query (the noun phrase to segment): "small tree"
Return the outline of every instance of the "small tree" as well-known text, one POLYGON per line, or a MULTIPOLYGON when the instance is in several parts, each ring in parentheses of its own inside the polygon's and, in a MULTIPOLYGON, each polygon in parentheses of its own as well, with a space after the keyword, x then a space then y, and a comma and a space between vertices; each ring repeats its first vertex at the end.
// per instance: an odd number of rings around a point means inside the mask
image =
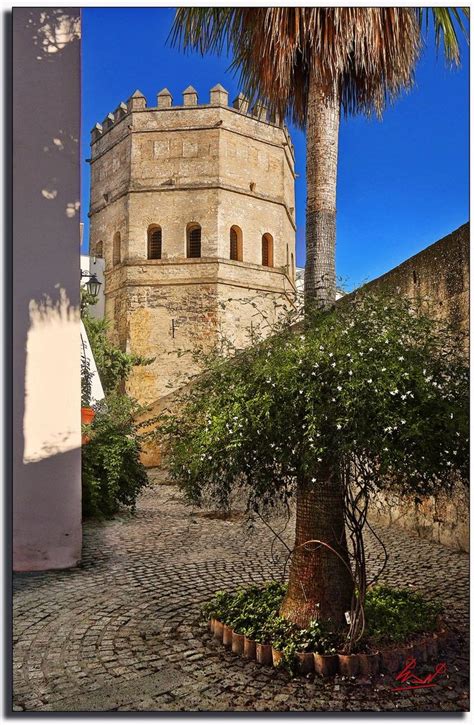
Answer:
MULTIPOLYGON (((468 368, 462 356, 459 335, 443 323, 428 318, 402 299, 366 295, 351 299, 332 311, 315 313, 302 332, 292 326, 280 327, 274 335, 243 351, 230 360, 215 353, 205 359, 207 370, 182 397, 178 412, 164 414, 159 425, 159 437, 167 443, 170 471, 191 501, 201 505, 208 493, 222 506, 228 505, 230 493, 239 487, 245 494, 248 509, 260 511, 301 495, 315 514, 318 536, 311 536, 311 521, 296 530, 289 587, 280 613, 303 628, 313 619, 331 620, 338 626, 344 623, 344 613, 352 607, 354 569, 348 559, 343 520, 344 501, 335 502, 321 492, 328 466, 338 485, 330 487, 348 500, 363 489, 365 495, 386 488, 425 495, 452 484, 455 478, 467 479, 468 435, 468 368), (331 574, 334 557, 343 558, 345 582, 331 574), (314 561, 327 576, 313 577, 314 561)), ((299 500, 300 511, 306 502, 299 500)))

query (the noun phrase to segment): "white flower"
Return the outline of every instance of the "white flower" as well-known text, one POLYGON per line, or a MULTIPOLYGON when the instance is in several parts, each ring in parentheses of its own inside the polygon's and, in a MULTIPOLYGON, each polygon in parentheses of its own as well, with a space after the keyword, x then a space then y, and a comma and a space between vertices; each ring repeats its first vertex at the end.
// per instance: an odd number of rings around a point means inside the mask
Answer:
POLYGON ((406 425, 406 420, 402 419, 400 420, 400 424, 404 425, 405 423, 406 425))
POLYGON ((318 462, 322 462, 322 458, 318 457, 317 460, 318 462))
POLYGON ((389 449, 386 447, 383 449, 385 452, 388 452, 389 449))
POLYGON ((405 400, 407 396, 408 395, 404 394, 402 396, 401 394, 401 399, 404 400, 405 400))
POLYGON ((334 398, 332 398, 331 402, 336 402, 336 399, 334 398))
POLYGON ((322 352, 324 349, 324 348, 321 344, 319 348, 322 352))
POLYGON ((386 368, 384 367, 380 369, 382 370, 380 371, 385 372, 386 370, 386 368))
POLYGON ((299 390, 299 394, 303 394, 303 390, 299 390))
POLYGON ((333 358, 333 354, 331 351, 329 354, 330 359, 332 356, 333 358))
POLYGON ((373 382, 371 378, 369 379, 367 379, 367 383, 370 384, 373 382))
POLYGON ((332 368, 333 366, 333 369, 336 365, 336 364, 334 361, 331 365, 332 368))
POLYGON ((403 361, 405 359, 403 355, 401 356, 399 356, 398 359, 399 361, 403 361))
MULTIPOLYGON (((313 477, 311 480, 313 484, 314 483, 318 480, 317 479, 313 477)), ((318 460, 320 460, 319 458, 318 460)))
POLYGON ((397 394, 398 393, 398 389, 394 389, 396 390, 390 391, 390 394, 393 396, 397 394))
POLYGON ((339 431, 342 427, 341 424, 337 424, 337 426, 336 426, 339 431))
POLYGON ((342 387, 341 386, 337 386, 337 390, 340 391, 342 391, 342 387))
POLYGON ((373 349, 371 346, 368 351, 371 352, 373 351, 373 349))
POLYGON ((350 375, 348 376, 352 376, 353 375, 353 371, 351 369, 348 374, 350 375))

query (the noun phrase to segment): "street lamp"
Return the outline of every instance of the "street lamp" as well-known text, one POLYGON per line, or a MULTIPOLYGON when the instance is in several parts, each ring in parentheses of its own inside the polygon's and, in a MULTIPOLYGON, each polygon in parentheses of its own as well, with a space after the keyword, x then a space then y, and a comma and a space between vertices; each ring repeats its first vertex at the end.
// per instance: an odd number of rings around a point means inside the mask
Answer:
POLYGON ((89 273, 91 272, 81 270, 81 278, 89 278, 85 285, 88 291, 93 297, 97 297, 99 293, 100 289, 102 283, 98 279, 95 273, 89 273))

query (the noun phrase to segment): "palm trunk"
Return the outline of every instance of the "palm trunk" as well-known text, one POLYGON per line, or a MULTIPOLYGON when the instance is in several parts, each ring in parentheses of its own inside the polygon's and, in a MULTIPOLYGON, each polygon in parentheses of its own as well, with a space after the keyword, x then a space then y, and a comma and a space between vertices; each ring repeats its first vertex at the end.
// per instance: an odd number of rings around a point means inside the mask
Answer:
POLYGON ((295 547, 290 567, 288 590, 281 607, 281 615, 303 628, 307 626, 311 620, 330 620, 338 627, 344 624, 346 611, 350 610, 353 584, 350 572, 344 523, 343 506, 343 492, 340 484, 331 474, 331 469, 328 465, 321 472, 321 479, 314 483, 303 481, 297 487, 295 547), (314 543, 303 546, 306 542, 315 540, 323 542, 329 546, 314 543))
MULTIPOLYGON (((298 481, 296 501, 296 528, 295 547, 290 567, 288 591, 281 608, 281 615, 305 628, 311 620, 330 620, 338 627, 344 624, 346 611, 350 609, 354 583, 350 573, 344 522, 343 490, 332 461, 319 467, 318 479, 315 483, 304 480, 298 481), (317 544, 302 545, 311 540, 318 540, 327 545, 317 544)), ((333 306, 336 298, 335 258, 336 191, 339 118, 339 99, 336 93, 332 100, 326 100, 318 87, 310 81, 306 130, 307 160, 306 264, 305 269, 305 313, 307 317, 313 308, 327 309, 333 306)))
POLYGON ((308 101, 306 132, 307 151, 306 156, 307 194, 306 219, 306 257, 304 287, 305 308, 307 311, 314 306, 324 309, 333 306, 336 297, 335 256, 336 221, 336 192, 340 103, 336 93, 332 99, 325 98, 316 84, 310 82, 308 101))

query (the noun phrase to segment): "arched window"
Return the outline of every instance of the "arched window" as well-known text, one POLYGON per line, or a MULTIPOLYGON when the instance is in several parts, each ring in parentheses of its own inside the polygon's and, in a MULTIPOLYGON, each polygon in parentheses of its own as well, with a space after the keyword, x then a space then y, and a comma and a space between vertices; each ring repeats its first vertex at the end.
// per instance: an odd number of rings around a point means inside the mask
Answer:
POLYGON ((243 257, 242 231, 239 227, 234 225, 230 230, 230 259, 237 261, 242 261, 243 257))
POLYGON ((103 257, 103 241, 97 241, 94 248, 94 252, 93 256, 101 258, 103 257))
POLYGON ((199 224, 189 224, 187 228, 187 258, 197 258, 201 257, 201 228, 199 224))
POLYGON ((113 239, 113 256, 112 260, 113 266, 120 264, 121 260, 121 237, 120 232, 115 232, 113 239))
POLYGON ((162 253, 162 231, 160 226, 153 225, 148 228, 148 248, 147 253, 148 259, 161 259, 162 253))
POLYGON ((262 266, 273 267, 273 237, 267 233, 262 236, 262 266))

